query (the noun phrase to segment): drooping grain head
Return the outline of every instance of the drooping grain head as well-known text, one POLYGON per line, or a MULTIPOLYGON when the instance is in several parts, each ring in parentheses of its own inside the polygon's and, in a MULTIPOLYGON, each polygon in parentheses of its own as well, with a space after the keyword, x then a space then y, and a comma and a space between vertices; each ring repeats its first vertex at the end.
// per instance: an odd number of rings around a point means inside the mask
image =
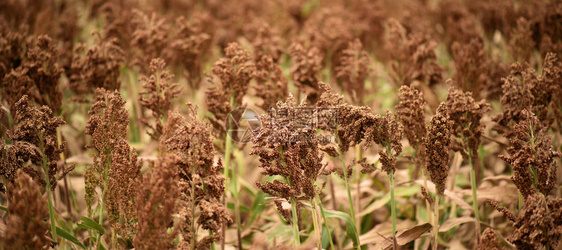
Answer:
POLYGON ((319 80, 319 73, 322 68, 323 56, 318 48, 316 47, 305 48, 303 43, 292 43, 289 49, 289 52, 291 56, 292 63, 291 70, 291 76, 294 84, 298 87, 301 92, 305 93, 310 104, 315 104, 321 94, 321 91, 318 84, 319 80))
POLYGON ((446 180, 448 175, 449 165, 450 138, 452 133, 452 123, 449 119, 447 107, 445 103, 441 103, 438 108, 436 113, 432 118, 428 130, 428 134, 423 140, 425 150, 426 162, 426 166, 432 182, 436 184, 437 192, 440 196, 444 194, 446 180))
MULTIPOLYGON (((13 145, 3 147, 7 159, 14 159, 15 161, 7 164, 12 167, 18 166, 31 176, 39 180, 45 179, 45 175, 49 177, 50 183, 55 183, 73 169, 73 166, 63 171, 61 165, 57 164, 60 159, 60 153, 65 150, 66 144, 63 140, 60 145, 57 138, 57 129, 65 123, 60 117, 52 117, 52 111, 46 106, 39 108, 34 107, 26 94, 15 105, 16 111, 14 119, 15 128, 7 133, 13 144, 13 145), (47 173, 44 173, 43 164, 46 164, 47 173), (31 160, 31 164, 27 165, 27 160, 31 160)), ((14 175, 11 175, 15 169, 6 171, 8 181, 14 175)), ((39 181, 45 188, 45 181, 39 181)), ((50 189, 54 189, 57 185, 52 185, 50 189)))
POLYGON ((208 109, 214 116, 211 121, 217 130, 222 130, 225 128, 224 123, 229 112, 238 107, 241 107, 243 98, 249 87, 250 80, 255 76, 256 67, 250 54, 237 43, 230 43, 225 50, 225 56, 215 63, 212 68, 213 74, 219 77, 220 82, 214 86, 206 90, 206 102, 208 109))
POLYGON ((464 91, 470 91, 473 95, 474 98, 478 98, 482 95, 480 93, 488 86, 492 85, 491 81, 493 81, 492 76, 489 72, 492 68, 491 61, 488 57, 488 51, 485 49, 483 40, 479 38, 475 38, 466 43, 453 42, 452 47, 452 53, 455 64, 455 72, 453 76, 453 83, 464 91))
POLYGON ((232 221, 225 207, 220 201, 225 191, 225 179, 221 172, 223 168, 221 161, 215 162, 216 155, 210 126, 205 122, 197 119, 196 107, 190 106, 190 112, 187 118, 175 111, 170 113, 169 121, 164 129, 164 134, 161 138, 161 147, 165 147, 167 155, 172 155, 173 165, 178 168, 180 198, 177 208, 181 221, 179 226, 182 239, 179 246, 190 246, 192 238, 197 236, 197 229, 210 230, 213 234, 199 239, 195 237, 194 242, 196 248, 208 248, 211 243, 221 239, 221 227, 223 223, 232 221))
POLYGON ((518 123, 527 118, 522 111, 526 109, 534 113, 545 126, 550 126, 556 118, 560 105, 558 98, 554 98, 561 93, 560 85, 562 81, 562 71, 555 53, 547 53, 543 64, 544 68, 542 74, 538 75, 532 67, 528 64, 524 65, 517 63, 512 65, 511 73, 508 77, 503 79, 501 103, 503 108, 502 113, 498 114, 494 119, 498 124, 494 129, 508 137, 511 137, 510 129, 513 125, 518 123), (551 104, 552 109, 548 110, 551 104))
POLYGON ((139 80, 142 84, 143 89, 140 93, 140 104, 151 111, 154 119, 154 124, 148 121, 143 119, 143 123, 153 130, 152 131, 147 133, 157 142, 163 131, 163 123, 166 119, 167 114, 171 110, 174 99, 178 97, 182 89, 178 83, 173 83, 174 75, 169 73, 165 68, 166 65, 163 59, 158 58, 152 60, 149 67, 150 73, 150 77, 142 76, 139 80))
POLYGON ((137 65, 139 68, 141 73, 146 74, 150 73, 150 68, 147 67, 147 63, 154 58, 162 57, 164 49, 168 46, 169 40, 170 28, 166 19, 159 16, 154 12, 148 14, 134 8, 132 18, 130 22, 133 29, 132 38, 130 42, 131 46, 137 49, 137 53, 134 54, 133 61, 133 65, 137 65))
POLYGON ((451 86, 448 93, 446 102, 449 118, 452 123, 452 133, 458 140, 452 140, 452 146, 453 150, 460 151, 463 156, 471 161, 474 167, 476 174, 476 179, 479 180, 480 174, 480 167, 478 154, 481 136, 484 132, 485 126, 480 123, 480 121, 484 115, 490 111, 490 105, 486 103, 485 99, 476 102, 472 96, 472 93, 467 91, 463 91, 451 82, 453 80, 448 80, 449 85, 451 86))
POLYGON ((336 72, 336 77, 344 92, 351 96, 351 101, 359 105, 363 105, 363 100, 365 88, 365 81, 369 74, 370 70, 370 60, 367 52, 363 48, 361 41, 357 39, 349 43, 342 52, 337 63, 336 72))
POLYGON ((138 188, 134 197, 134 208, 137 221, 135 228, 135 234, 133 238, 133 243, 136 249, 151 249, 155 248, 164 249, 172 247, 172 243, 178 232, 178 228, 174 226, 170 233, 169 229, 174 223, 173 216, 177 211, 177 198, 180 195, 178 181, 178 171, 173 158, 177 156, 172 154, 164 158, 159 158, 156 163, 153 169, 135 181, 138 188))
POLYGON ((426 136, 427 132, 425 121, 425 117, 424 108, 426 104, 422 93, 413 87, 405 85, 400 87, 400 92, 399 96, 400 100, 399 104, 395 106, 396 114, 397 117, 404 126, 404 133, 410 144, 417 151, 422 143, 422 139, 426 136))
POLYGON ((548 128, 544 126, 534 114, 524 109, 521 113, 527 118, 513 127, 513 137, 510 139, 511 145, 508 149, 509 156, 500 155, 499 157, 508 163, 513 167, 513 173, 512 180, 525 198, 538 192, 547 196, 556 185, 557 173, 557 164, 556 159, 562 156, 560 152, 554 151, 552 147, 552 137, 547 134, 548 128))
POLYGON ((94 92, 96 88, 103 88, 109 90, 119 90, 121 85, 119 78, 121 65, 124 61, 125 52, 118 44, 116 38, 110 38, 104 39, 98 31, 93 34, 97 36, 95 44, 86 50, 85 45, 81 44, 75 48, 72 63, 68 72, 70 80, 69 84, 72 91, 79 95, 88 94, 94 92))
POLYGON ((314 183, 320 174, 323 167, 322 160, 322 154, 319 148, 319 140, 315 137, 316 130, 314 126, 303 125, 302 121, 314 121, 314 114, 303 112, 307 107, 303 100, 298 106, 296 100, 291 94, 284 102, 278 102, 275 108, 259 117, 262 124, 255 137, 252 155, 260 156, 260 166, 263 170, 262 174, 266 176, 283 176, 288 182, 276 180, 255 184, 265 192, 275 197, 289 201, 293 199, 303 198, 310 199, 314 198, 318 190, 314 183))
POLYGON ((525 206, 514 223, 515 231, 506 239, 520 249, 537 249, 547 246, 555 248, 559 244, 562 237, 562 199, 543 195, 538 193, 528 196, 525 200, 525 206))
POLYGON ((205 27, 213 26, 209 23, 211 22, 209 15, 205 15, 201 13, 197 13, 188 19, 183 16, 176 18, 176 26, 173 33, 170 38, 169 47, 164 50, 166 60, 173 66, 182 66, 186 71, 189 84, 193 89, 198 89, 200 85, 203 72, 204 61, 208 56, 211 49, 212 38, 211 34, 206 33, 205 27))
POLYGON ((103 198, 105 207, 110 224, 122 238, 131 239, 135 234, 134 225, 137 220, 135 210, 135 197, 137 193, 138 181, 141 177, 141 172, 142 162, 138 160, 138 157, 135 149, 130 147, 126 140, 122 138, 118 138, 111 153, 111 165, 108 171, 107 188, 105 195, 103 198))
POLYGON ((385 47, 391 62, 392 75, 391 76, 393 83, 397 86, 408 85, 417 80, 429 85, 441 82, 442 78, 443 70, 437 62, 437 58, 435 52, 436 42, 426 39, 421 33, 413 33, 409 34, 401 24, 395 19, 388 20, 389 32, 385 47))
POLYGON ((18 170, 14 182, 9 184, 7 198, 8 204, 7 208, 9 214, 6 219, 6 227, 4 232, 0 241, 0 248, 5 249, 42 249, 50 246, 52 240, 47 237, 49 227, 47 205, 47 200, 43 197, 40 186, 29 176, 22 170, 18 170))
POLYGON ((264 54, 260 56, 256 56, 256 73, 255 77, 257 84, 254 88, 256 93, 256 96, 261 98, 263 102, 260 106, 263 110, 267 110, 278 102, 286 98, 288 93, 288 80, 283 75, 283 71, 279 64, 275 62, 274 58, 268 54, 264 54))
POLYGON ((480 242, 478 245, 478 250, 500 250, 504 249, 501 244, 496 233, 495 233, 493 229, 489 228, 486 228, 483 233, 482 233, 480 242))

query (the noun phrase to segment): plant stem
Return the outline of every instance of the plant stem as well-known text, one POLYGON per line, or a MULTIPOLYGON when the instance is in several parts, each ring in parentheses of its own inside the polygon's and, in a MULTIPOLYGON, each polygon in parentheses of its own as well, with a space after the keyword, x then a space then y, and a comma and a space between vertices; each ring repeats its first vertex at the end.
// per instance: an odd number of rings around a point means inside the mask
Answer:
POLYGON ((310 199, 310 201, 312 208, 311 212, 313 213, 313 222, 314 230, 318 237, 317 246, 318 249, 322 249, 322 228, 319 227, 318 216, 314 199, 310 199))
POLYGON ((438 249, 438 245, 439 223, 439 202, 440 196, 437 192, 434 205, 434 211, 433 228, 434 236, 433 249, 436 250, 438 249))
POLYGON ((346 188, 348 199, 348 200, 350 207, 350 214, 354 224, 356 225, 355 211, 354 210, 353 201, 352 197, 348 180, 347 171, 348 173, 347 168, 345 162, 345 160, 342 153, 340 151, 340 159, 342 163, 343 169, 343 173, 344 181, 346 188))
POLYGON ((331 234, 328 229, 326 216, 325 215, 321 200, 320 199, 317 193, 316 197, 317 203, 320 209, 321 215, 325 225, 326 225, 327 233, 328 235, 331 248, 331 249, 335 249, 333 243, 332 237, 331 234))
MULTIPOLYGON (((46 175, 46 188, 48 196, 48 207, 49 211, 50 223, 52 237, 54 242, 57 242, 56 223, 55 214, 53 206, 52 199, 51 187, 49 177, 47 173, 46 175)), ((49 170, 45 167, 44 169, 45 173, 49 170)), ((45 157, 46 156, 42 157, 45 158, 45 157)))
MULTIPOLYGON (((193 179, 191 182, 191 190, 190 194, 191 198, 191 234, 192 236, 190 240, 191 249, 195 250, 196 248, 196 241, 197 235, 195 223, 196 219, 195 218, 195 198, 196 200, 195 193, 195 189, 196 183, 193 183, 193 179)), ((192 179, 195 174, 195 167, 191 167, 191 175, 192 179)), ((224 234, 224 229, 223 232, 224 234)))
MULTIPOLYGON (((229 180, 229 174, 231 158, 232 148, 232 140, 233 139, 229 138, 228 132, 230 129, 230 121, 231 120, 227 119, 225 139, 225 164, 224 168, 225 184, 225 191, 223 195, 223 204, 226 208, 227 204, 226 201, 226 197, 228 190, 230 178, 229 180)), ((226 222, 223 222, 222 229, 221 249, 225 249, 225 240, 226 222)), ((238 221, 239 214, 235 210, 235 216, 237 220, 238 228, 237 235, 240 229, 238 221)), ((230 105, 232 109, 234 101, 234 96, 230 95, 230 105)), ((233 175, 236 175, 235 171, 233 171, 233 175)), ((240 242, 240 239, 237 240, 240 242)))
MULTIPOLYGON (((111 165, 111 158, 109 158, 107 166, 104 166, 103 181, 103 186, 102 195, 100 203, 100 208, 99 223, 103 228, 103 218, 104 202, 104 198, 106 193, 107 187, 108 174, 108 170, 111 165)), ((97 245, 99 249, 99 247, 101 243, 101 234, 98 234, 97 239, 97 245)))
POLYGON ((56 220, 55 215, 52 199, 51 185, 50 181, 48 165, 48 161, 47 157, 44 153, 44 143, 42 134, 38 131, 39 138, 40 150, 42 153, 42 167, 45 175, 46 185, 46 189, 48 202, 48 206, 50 222, 51 231, 52 237, 54 242, 57 242, 56 224, 56 220))
POLYGON ((242 250, 242 245, 241 226, 241 222, 239 198, 239 194, 238 175, 238 164, 233 164, 233 169, 232 180, 234 184, 234 190, 233 194, 235 201, 235 218, 237 226, 237 227, 238 249, 242 250))
POLYGON ((469 163, 471 168, 470 173, 471 185, 473 202, 473 206, 475 218, 475 231, 477 242, 478 244, 480 240, 480 221, 478 205, 477 194, 477 189, 475 172, 474 165, 472 159, 472 152, 473 151, 469 150, 469 163))
POLYGON ((300 235, 298 225, 297 206, 296 201, 297 203, 296 199, 292 198, 290 199, 292 214, 292 220, 293 232, 295 240, 295 246, 299 246, 300 244, 300 235))
POLYGON ((393 239, 395 239, 396 233, 396 206, 395 202, 394 185, 394 172, 392 171, 390 171, 389 177, 390 181, 390 185, 391 207, 392 227, 392 231, 393 239))
MULTIPOLYGON (((355 226, 357 229, 357 224, 355 216, 355 214, 352 197, 348 180, 347 172, 347 168, 346 166, 344 157, 342 152, 339 152, 341 163, 342 161, 344 181, 346 188, 349 203, 350 207, 350 215, 355 226)), ((360 249, 361 244, 358 241, 357 248, 358 249, 360 249)))
POLYGON ((474 169, 471 169, 470 173, 472 190, 473 202, 473 206, 475 218, 475 230, 477 242, 479 242, 480 232, 480 221, 478 204, 477 197, 476 182, 475 177, 475 173, 474 169))
MULTIPOLYGON (((357 211, 355 212, 360 213, 361 211, 361 205, 360 201, 361 197, 361 187, 360 189, 361 181, 361 171, 355 171, 356 186, 356 190, 357 198, 356 196, 357 211)), ((360 144, 355 145, 356 157, 356 161, 360 161, 363 157, 360 144)), ((361 221, 359 218, 359 224, 358 222, 356 226, 357 228, 358 234, 361 234, 361 221)))

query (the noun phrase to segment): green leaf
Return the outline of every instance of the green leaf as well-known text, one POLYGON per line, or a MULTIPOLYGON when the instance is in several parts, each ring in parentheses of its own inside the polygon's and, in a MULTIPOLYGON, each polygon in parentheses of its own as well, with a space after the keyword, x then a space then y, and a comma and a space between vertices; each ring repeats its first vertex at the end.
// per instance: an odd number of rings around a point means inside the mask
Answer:
POLYGON ((57 235, 69 241, 82 248, 82 249, 86 249, 86 247, 76 238, 71 234, 63 229, 59 227, 56 227, 56 231, 57 235))
POLYGON ((251 225, 257 216, 258 216, 264 211, 265 207, 265 200, 266 194, 261 190, 259 190, 255 197, 254 201, 250 210, 250 218, 248 222, 247 221, 247 226, 251 225))
POLYGON ((91 229, 96 231, 101 234, 104 234, 105 232, 104 228, 96 222, 93 220, 87 217, 82 217, 81 220, 83 222, 77 225, 81 228, 87 229, 91 229))
POLYGON ((327 250, 330 244, 330 239, 328 235, 330 233, 331 233, 328 228, 324 225, 322 225, 322 248, 327 250))
POLYGON ((5 211, 8 212, 8 210, 6 206, 0 206, 0 209, 5 211))
MULTIPOLYGON (((385 205, 390 202, 390 193, 388 193, 382 198, 371 204, 366 208, 357 215, 361 217, 372 212, 379 208, 383 207, 385 205)), ((412 185, 414 186, 396 188, 395 191, 395 197, 411 196, 419 192, 420 192, 420 186, 418 185, 412 185)))
MULTIPOLYGON (((238 207, 240 208, 240 212, 248 212, 250 211, 248 207, 240 205, 242 206, 238 207)), ((235 204, 231 202, 230 202, 228 203, 227 204, 227 208, 233 210, 235 209, 235 204)))
MULTIPOLYGON (((338 211, 331 210, 327 209, 324 209, 324 214, 325 212, 326 217, 337 218, 343 220, 346 224, 346 233, 349 238, 353 241, 354 246, 357 246, 359 242, 359 238, 357 228, 349 214, 338 211)), ((302 204, 309 208, 311 208, 309 204, 302 204)))

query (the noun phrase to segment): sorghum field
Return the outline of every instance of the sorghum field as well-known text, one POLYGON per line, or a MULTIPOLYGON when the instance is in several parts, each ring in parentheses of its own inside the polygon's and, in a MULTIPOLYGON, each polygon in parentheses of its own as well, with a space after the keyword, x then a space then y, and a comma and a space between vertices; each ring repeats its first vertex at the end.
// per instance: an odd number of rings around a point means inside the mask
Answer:
POLYGON ((491 249, 562 249, 562 175, 560 169, 562 145, 562 2, 555 0, 268 0, 0 0, 0 249, 491 249))

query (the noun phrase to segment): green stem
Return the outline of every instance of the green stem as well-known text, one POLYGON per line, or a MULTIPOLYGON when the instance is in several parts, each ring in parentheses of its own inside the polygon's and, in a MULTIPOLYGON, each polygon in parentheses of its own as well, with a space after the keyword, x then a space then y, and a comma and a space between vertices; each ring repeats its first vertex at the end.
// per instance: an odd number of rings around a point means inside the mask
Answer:
POLYGON ((49 174, 48 161, 47 157, 44 153, 44 149, 43 138, 42 134, 38 132, 39 138, 40 149, 43 154, 42 155, 42 167, 45 175, 46 185, 46 190, 48 197, 47 196, 48 202, 48 206, 50 222, 51 231, 52 237, 54 242, 57 242, 56 224, 56 220, 55 215, 52 199, 51 185, 50 180, 49 174))
MULTIPOLYGON (((340 159, 342 162, 344 174, 343 172, 344 180, 344 181, 346 188, 348 199, 348 200, 350 207, 350 215, 354 224, 356 227, 357 229, 357 224, 355 214, 352 197, 348 180, 347 173, 347 168, 346 166, 344 157, 342 152, 338 152, 340 153, 340 159)), ((358 238, 357 250, 358 248, 359 250, 361 245, 358 238)))
POLYGON ((480 221, 478 205, 477 194, 477 189, 475 172, 474 165, 472 159, 472 152, 473 151, 469 150, 469 163, 471 168, 470 173, 471 185, 473 202, 473 206, 475 218, 475 232, 477 241, 479 244, 480 232, 480 221))
POLYGON ((439 202, 440 196, 437 192, 434 205, 434 209, 433 228, 434 237, 433 248, 435 250, 439 249, 438 248, 439 221, 439 202))
MULTIPOLYGON (((101 199, 100 204, 99 224, 103 226, 103 217, 104 203, 104 199, 106 192, 107 188, 108 170, 110 165, 111 167, 111 160, 109 160, 108 163, 108 165, 104 167, 103 180, 103 187, 101 199)), ((101 243, 101 234, 98 234, 97 239, 97 245, 99 249, 99 247, 101 243)))
POLYGON ((396 234, 396 206, 395 202, 394 185, 394 173, 392 170, 389 175, 390 183, 391 208, 392 226, 392 230, 393 239, 395 238, 396 234))
POLYGON ((238 249, 242 250, 242 246, 241 225, 240 207, 239 200, 239 195, 238 174, 238 164, 233 164, 233 169, 232 180, 234 184, 234 190, 233 194, 235 201, 235 218, 237 226, 237 227, 238 249))
POLYGON ((298 220, 296 199, 292 198, 290 199, 292 214, 292 221, 293 231, 295 242, 295 246, 299 246, 300 244, 300 235, 298 225, 298 220))
POLYGON ((316 198, 316 202, 318 205, 320 209, 321 215, 327 230, 327 233, 328 235, 331 248, 331 249, 335 249, 333 243, 333 242, 331 234, 328 229, 327 221, 322 204, 320 199, 317 193, 316 198))
POLYGON ((346 188, 348 199, 348 200, 350 207, 350 214, 354 224, 356 225, 357 224, 356 222, 354 206, 349 184, 348 182, 347 169, 345 162, 345 158, 344 160, 343 155, 340 151, 340 159, 342 163, 343 169, 343 173, 344 181, 346 188))
MULTIPOLYGON (((356 196, 357 211, 355 212, 360 213, 361 211, 361 205, 360 201, 361 197, 361 186, 360 188, 361 182, 361 171, 355 171, 356 186, 356 190, 357 198, 356 196)), ((357 144, 355 148, 356 154, 356 161, 360 161, 363 157, 361 148, 360 144, 357 144)), ((359 218, 359 223, 356 224, 358 234, 361 234, 361 221, 359 218)))
MULTIPOLYGON (((46 175, 46 186, 48 197, 48 205, 50 221, 51 225, 50 224, 52 236, 54 242, 57 242, 56 223, 55 214, 53 206, 52 199, 51 187, 49 177, 47 173, 46 175)), ((48 170, 49 169, 45 168, 44 169, 46 174, 48 170)))
MULTIPOLYGON (((195 202, 196 204, 195 198, 196 200, 195 193, 195 188, 197 184, 192 181, 191 184, 191 190, 190 194, 191 202, 191 232, 192 236, 190 240, 191 248, 191 249, 195 250, 196 248, 196 241, 197 235, 195 223, 196 219, 195 218, 195 202)), ((195 169, 193 166, 191 169, 191 175, 192 179, 195 174, 195 169)))
POLYGON ((316 206, 314 200, 315 199, 310 199, 311 206, 312 206, 313 220, 314 231, 315 231, 318 237, 317 245, 317 249, 322 249, 322 243, 321 245, 322 240, 322 236, 321 238, 322 232, 322 228, 319 227, 319 222, 318 222, 316 206))

